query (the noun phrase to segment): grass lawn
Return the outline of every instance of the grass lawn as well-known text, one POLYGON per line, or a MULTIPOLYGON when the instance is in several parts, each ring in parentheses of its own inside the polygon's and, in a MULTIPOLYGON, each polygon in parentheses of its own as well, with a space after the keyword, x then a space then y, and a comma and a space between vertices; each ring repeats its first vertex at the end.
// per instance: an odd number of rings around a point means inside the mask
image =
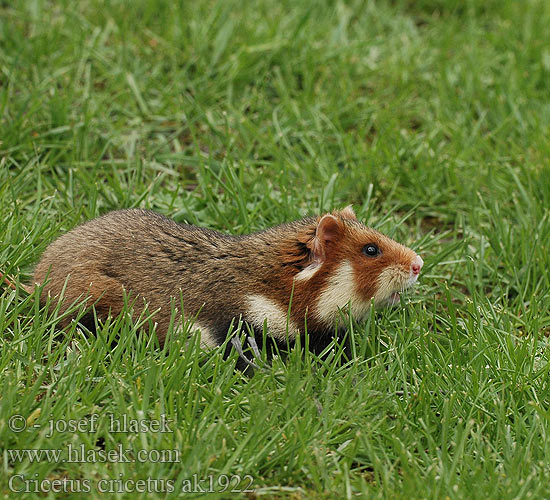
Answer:
POLYGON ((364 323, 350 323, 356 357, 351 364, 338 363, 338 345, 326 361, 296 350, 249 378, 234 370, 236 354, 224 362, 220 350, 201 351, 194 336, 174 336, 164 349, 125 316, 113 319, 93 337, 73 327, 62 336, 55 327, 55 310, 41 310, 33 296, 0 287, 0 494, 4 498, 98 498, 104 490, 114 498, 166 498, 327 499, 354 498, 499 499, 550 498, 550 1, 473 0, 279 1, 58 0, 15 0, 0 2, 0 269, 26 284, 43 249, 56 237, 80 223, 112 209, 135 207, 151 208, 177 220, 239 234, 353 203, 359 218, 419 252, 426 262, 419 284, 396 308, 374 311, 364 323), (115 432, 122 419, 148 421, 153 427, 132 432, 115 432), (27 449, 53 450, 35 455, 13 451, 27 449))

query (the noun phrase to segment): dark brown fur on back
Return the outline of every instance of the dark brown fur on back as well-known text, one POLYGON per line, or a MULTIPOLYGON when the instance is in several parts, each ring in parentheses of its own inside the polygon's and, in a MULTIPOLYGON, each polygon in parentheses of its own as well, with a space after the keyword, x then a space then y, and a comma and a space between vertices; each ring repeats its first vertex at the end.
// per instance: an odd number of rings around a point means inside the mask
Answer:
POLYGON ((157 311, 154 316, 161 343, 169 326, 171 313, 170 298, 174 298, 179 308, 181 290, 186 317, 192 317, 200 310, 200 323, 216 331, 222 341, 227 333, 228 320, 245 312, 244 297, 251 292, 265 294, 281 302, 289 300, 293 276, 308 263, 307 241, 315 235, 315 219, 311 218, 248 235, 237 237, 198 227, 177 223, 155 212, 134 209, 112 212, 77 227, 54 242, 47 248, 35 270, 34 283, 42 283, 47 276, 47 283, 43 290, 42 301, 49 294, 54 297, 60 295, 68 276, 63 302, 62 311, 75 301, 89 295, 89 304, 93 303, 100 318, 120 313, 124 304, 124 289, 135 300, 136 317, 141 312, 144 298, 148 305, 149 312, 157 311))

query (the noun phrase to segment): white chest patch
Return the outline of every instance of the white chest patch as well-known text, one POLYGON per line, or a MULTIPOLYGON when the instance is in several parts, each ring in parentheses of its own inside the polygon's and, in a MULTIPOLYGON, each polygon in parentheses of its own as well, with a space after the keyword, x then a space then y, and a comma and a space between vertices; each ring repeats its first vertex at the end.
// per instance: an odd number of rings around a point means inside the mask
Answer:
POLYGON ((193 324, 193 330, 200 330, 200 344, 203 349, 208 348, 216 347, 218 344, 215 337, 210 330, 210 329, 197 323, 193 324))
POLYGON ((355 288, 355 279, 352 265, 348 261, 344 261, 329 278, 326 289, 321 293, 317 303, 315 314, 318 319, 327 324, 333 322, 339 313, 339 309, 345 309, 348 304, 350 305, 352 316, 357 319, 364 317, 367 313, 370 307, 370 301, 365 301, 360 297, 355 288))
MULTIPOLYGON (((193 324, 188 326, 189 333, 193 333, 197 330, 201 331, 200 332, 200 344, 201 348, 206 349, 217 347, 218 343, 215 336, 213 334, 210 329, 200 324, 201 323, 194 322, 193 324)), ((177 328, 177 334, 181 335, 185 329, 180 321, 177 328)))
POLYGON ((270 332, 276 338, 282 340, 286 340, 288 330, 288 338, 292 340, 300 332, 293 321, 289 318, 286 310, 273 300, 259 294, 255 294, 247 297, 247 301, 248 307, 245 319, 254 326, 261 329, 266 321, 270 332))

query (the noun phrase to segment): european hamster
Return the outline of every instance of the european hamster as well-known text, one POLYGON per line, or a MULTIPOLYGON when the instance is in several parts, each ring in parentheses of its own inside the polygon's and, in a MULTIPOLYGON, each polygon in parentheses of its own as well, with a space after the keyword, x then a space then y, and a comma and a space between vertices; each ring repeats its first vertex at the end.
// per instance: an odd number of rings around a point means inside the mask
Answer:
MULTIPOLYGON (((138 300, 133 307, 137 318, 142 311, 143 298, 153 316, 159 341, 163 343, 169 327, 171 315, 171 299, 179 308, 181 291, 185 318, 197 316, 195 327, 200 330, 202 346, 219 346, 225 341, 231 322, 240 318, 251 326, 260 340, 265 320, 271 339, 285 346, 308 328, 311 349, 321 351, 335 335, 335 323, 340 311, 349 305, 352 316, 359 320, 367 314, 372 299, 375 305, 397 304, 401 292, 415 284, 423 265, 423 259, 410 249, 358 221, 351 206, 341 210, 284 224, 244 236, 234 236, 195 226, 177 223, 155 212, 138 209, 113 211, 83 224, 64 234, 47 247, 34 271, 33 283, 42 284, 46 280, 40 302, 45 303, 48 295, 58 298, 65 286, 61 307, 62 313, 75 301, 87 298, 87 305, 94 305, 98 319, 119 314, 123 307, 125 291, 138 300)), ((93 327, 93 311, 79 321, 89 328, 93 327)), ((70 322, 71 318, 62 320, 62 327, 70 322)))

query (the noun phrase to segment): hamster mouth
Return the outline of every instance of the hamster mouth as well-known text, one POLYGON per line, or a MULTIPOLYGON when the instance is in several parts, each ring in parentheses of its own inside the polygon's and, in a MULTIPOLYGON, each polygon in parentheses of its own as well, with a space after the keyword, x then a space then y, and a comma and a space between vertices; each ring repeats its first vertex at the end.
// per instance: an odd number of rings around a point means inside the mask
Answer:
POLYGON ((403 292, 403 290, 399 291, 396 291, 392 293, 388 296, 380 301, 378 304, 379 307, 391 307, 400 304, 400 299, 401 295, 403 292))
POLYGON ((379 277, 379 287, 375 296, 375 301, 380 307, 394 306, 400 304, 401 294, 411 289, 418 282, 418 276, 411 273, 406 273, 396 272, 392 269, 388 269, 379 277))
POLYGON ((380 302, 380 305, 385 306, 395 306, 400 304, 400 299, 402 294, 410 290, 416 283, 416 276, 414 279, 410 280, 406 283, 400 288, 392 292, 385 298, 380 302))
POLYGON ((400 303, 400 292, 393 292, 387 299, 387 305, 392 306, 396 305, 400 303))

